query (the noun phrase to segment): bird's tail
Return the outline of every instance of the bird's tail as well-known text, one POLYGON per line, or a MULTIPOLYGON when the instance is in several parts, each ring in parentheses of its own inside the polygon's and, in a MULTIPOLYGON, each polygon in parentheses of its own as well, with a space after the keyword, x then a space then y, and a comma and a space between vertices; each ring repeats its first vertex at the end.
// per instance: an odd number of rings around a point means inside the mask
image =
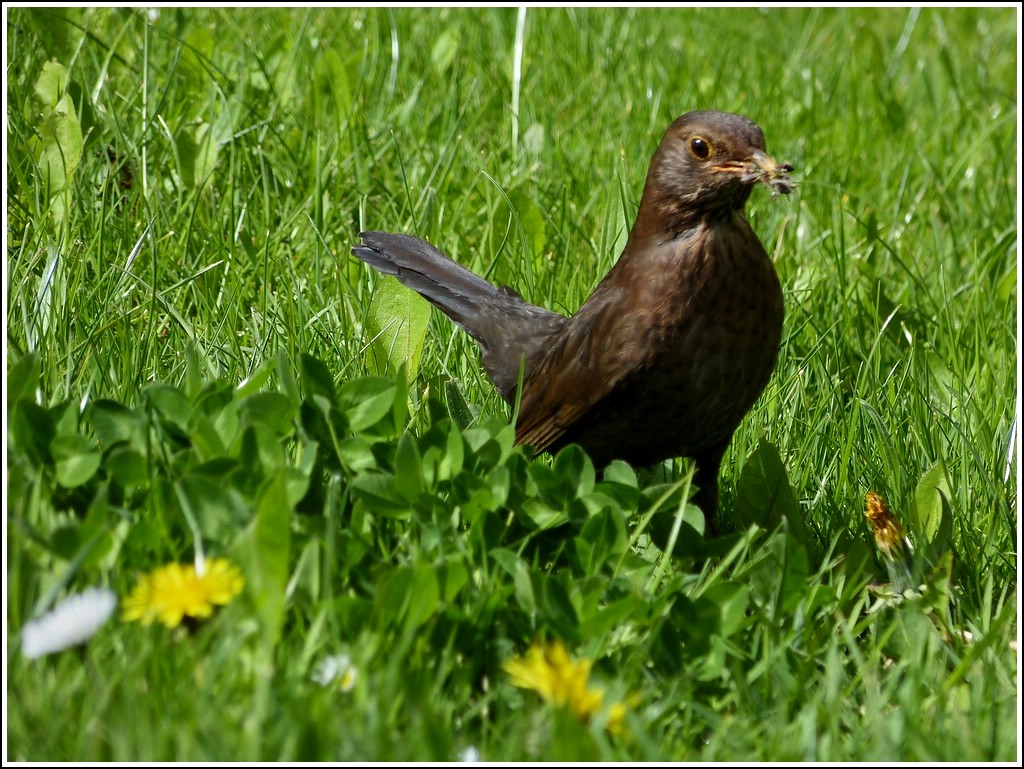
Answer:
POLYGON ((483 342, 483 335, 489 331, 489 324, 481 325, 481 318, 487 307, 493 306, 502 293, 497 287, 463 267, 425 241, 408 235, 372 231, 359 234, 363 243, 353 247, 352 254, 381 272, 398 278, 403 284, 418 292, 477 340, 483 342))
POLYGON ((512 290, 506 287, 497 287, 458 264, 425 241, 408 235, 379 232, 362 232, 362 242, 351 249, 354 255, 383 273, 397 277, 402 283, 418 292, 472 336, 480 345, 486 370, 503 398, 512 403, 521 367, 524 361, 529 372, 536 357, 543 354, 548 344, 564 327, 569 318, 525 302, 512 290))

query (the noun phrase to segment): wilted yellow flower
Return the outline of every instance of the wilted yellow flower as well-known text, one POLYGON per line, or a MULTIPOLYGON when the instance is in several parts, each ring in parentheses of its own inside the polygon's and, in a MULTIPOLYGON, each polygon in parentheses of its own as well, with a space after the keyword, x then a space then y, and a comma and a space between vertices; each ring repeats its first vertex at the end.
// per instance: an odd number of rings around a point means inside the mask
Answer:
POLYGON ((895 561, 914 551, 899 520, 889 510, 881 496, 870 490, 866 496, 866 505, 865 516, 869 523, 877 548, 891 561, 895 561))
POLYGON ((207 562, 201 575, 193 565, 173 563, 159 568, 141 578, 129 597, 123 603, 123 619, 127 621, 138 620, 147 625, 157 620, 170 628, 178 626, 185 617, 202 618, 211 616, 215 605, 225 605, 241 592, 244 582, 239 569, 225 559, 215 559, 207 562))
MULTIPOLYGON (((604 691, 587 686, 593 662, 588 659, 573 660, 561 642, 556 640, 545 644, 539 642, 532 645, 524 656, 505 661, 503 667, 510 676, 514 685, 536 691, 544 700, 568 709, 584 722, 589 722, 594 715, 600 711, 604 698, 604 691)), ((607 728, 614 733, 620 732, 626 709, 625 703, 612 704, 608 711, 607 728)))

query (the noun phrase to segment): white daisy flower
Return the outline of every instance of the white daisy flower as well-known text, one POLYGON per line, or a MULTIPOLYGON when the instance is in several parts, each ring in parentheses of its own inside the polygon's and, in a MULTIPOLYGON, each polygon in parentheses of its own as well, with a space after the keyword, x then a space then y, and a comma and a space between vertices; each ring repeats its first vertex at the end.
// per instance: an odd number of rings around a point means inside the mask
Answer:
POLYGON ((481 759, 479 751, 475 746, 470 745, 461 752, 458 760, 463 763, 475 763, 480 762, 481 759))
POLYGON ((358 670, 347 654, 330 655, 322 660, 311 675, 313 681, 325 687, 334 686, 343 692, 349 692, 354 688, 358 675, 358 670))
POLYGON ((22 654, 27 658, 32 659, 84 643, 106 622, 114 610, 117 602, 114 593, 104 588, 90 588, 78 594, 70 596, 55 606, 49 613, 28 622, 22 629, 22 654))

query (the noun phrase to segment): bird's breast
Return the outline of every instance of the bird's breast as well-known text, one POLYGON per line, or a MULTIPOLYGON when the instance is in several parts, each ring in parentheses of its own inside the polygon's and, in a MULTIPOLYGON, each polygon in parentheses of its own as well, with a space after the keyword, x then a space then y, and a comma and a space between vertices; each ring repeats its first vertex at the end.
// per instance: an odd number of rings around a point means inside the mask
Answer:
POLYGON ((647 351, 644 361, 625 381, 616 408, 633 411, 638 430, 657 434, 674 433, 691 451, 703 444, 727 440, 768 383, 779 350, 783 319, 783 301, 780 283, 770 258, 744 218, 740 217, 715 225, 705 225, 685 233, 650 255, 658 270, 645 269, 640 283, 631 285, 637 316, 620 320, 647 338, 638 346, 647 351))

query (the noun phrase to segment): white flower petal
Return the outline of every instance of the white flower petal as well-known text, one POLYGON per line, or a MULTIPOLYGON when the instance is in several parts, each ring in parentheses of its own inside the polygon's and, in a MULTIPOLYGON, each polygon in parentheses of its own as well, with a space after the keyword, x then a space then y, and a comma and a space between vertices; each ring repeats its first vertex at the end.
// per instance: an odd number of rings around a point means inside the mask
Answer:
POLYGON ((481 761, 480 754, 477 748, 471 745, 464 749, 459 756, 459 761, 463 763, 476 763, 481 761))
POLYGON ((337 686, 342 692, 350 692, 354 687, 358 671, 347 654, 339 654, 326 657, 321 661, 311 675, 312 680, 322 686, 337 686))
POLYGON ((107 621, 115 609, 117 601, 113 592, 104 588, 91 588, 67 598, 55 606, 50 612, 27 623, 22 629, 22 654, 27 658, 31 659, 62 650, 85 642, 107 621))

